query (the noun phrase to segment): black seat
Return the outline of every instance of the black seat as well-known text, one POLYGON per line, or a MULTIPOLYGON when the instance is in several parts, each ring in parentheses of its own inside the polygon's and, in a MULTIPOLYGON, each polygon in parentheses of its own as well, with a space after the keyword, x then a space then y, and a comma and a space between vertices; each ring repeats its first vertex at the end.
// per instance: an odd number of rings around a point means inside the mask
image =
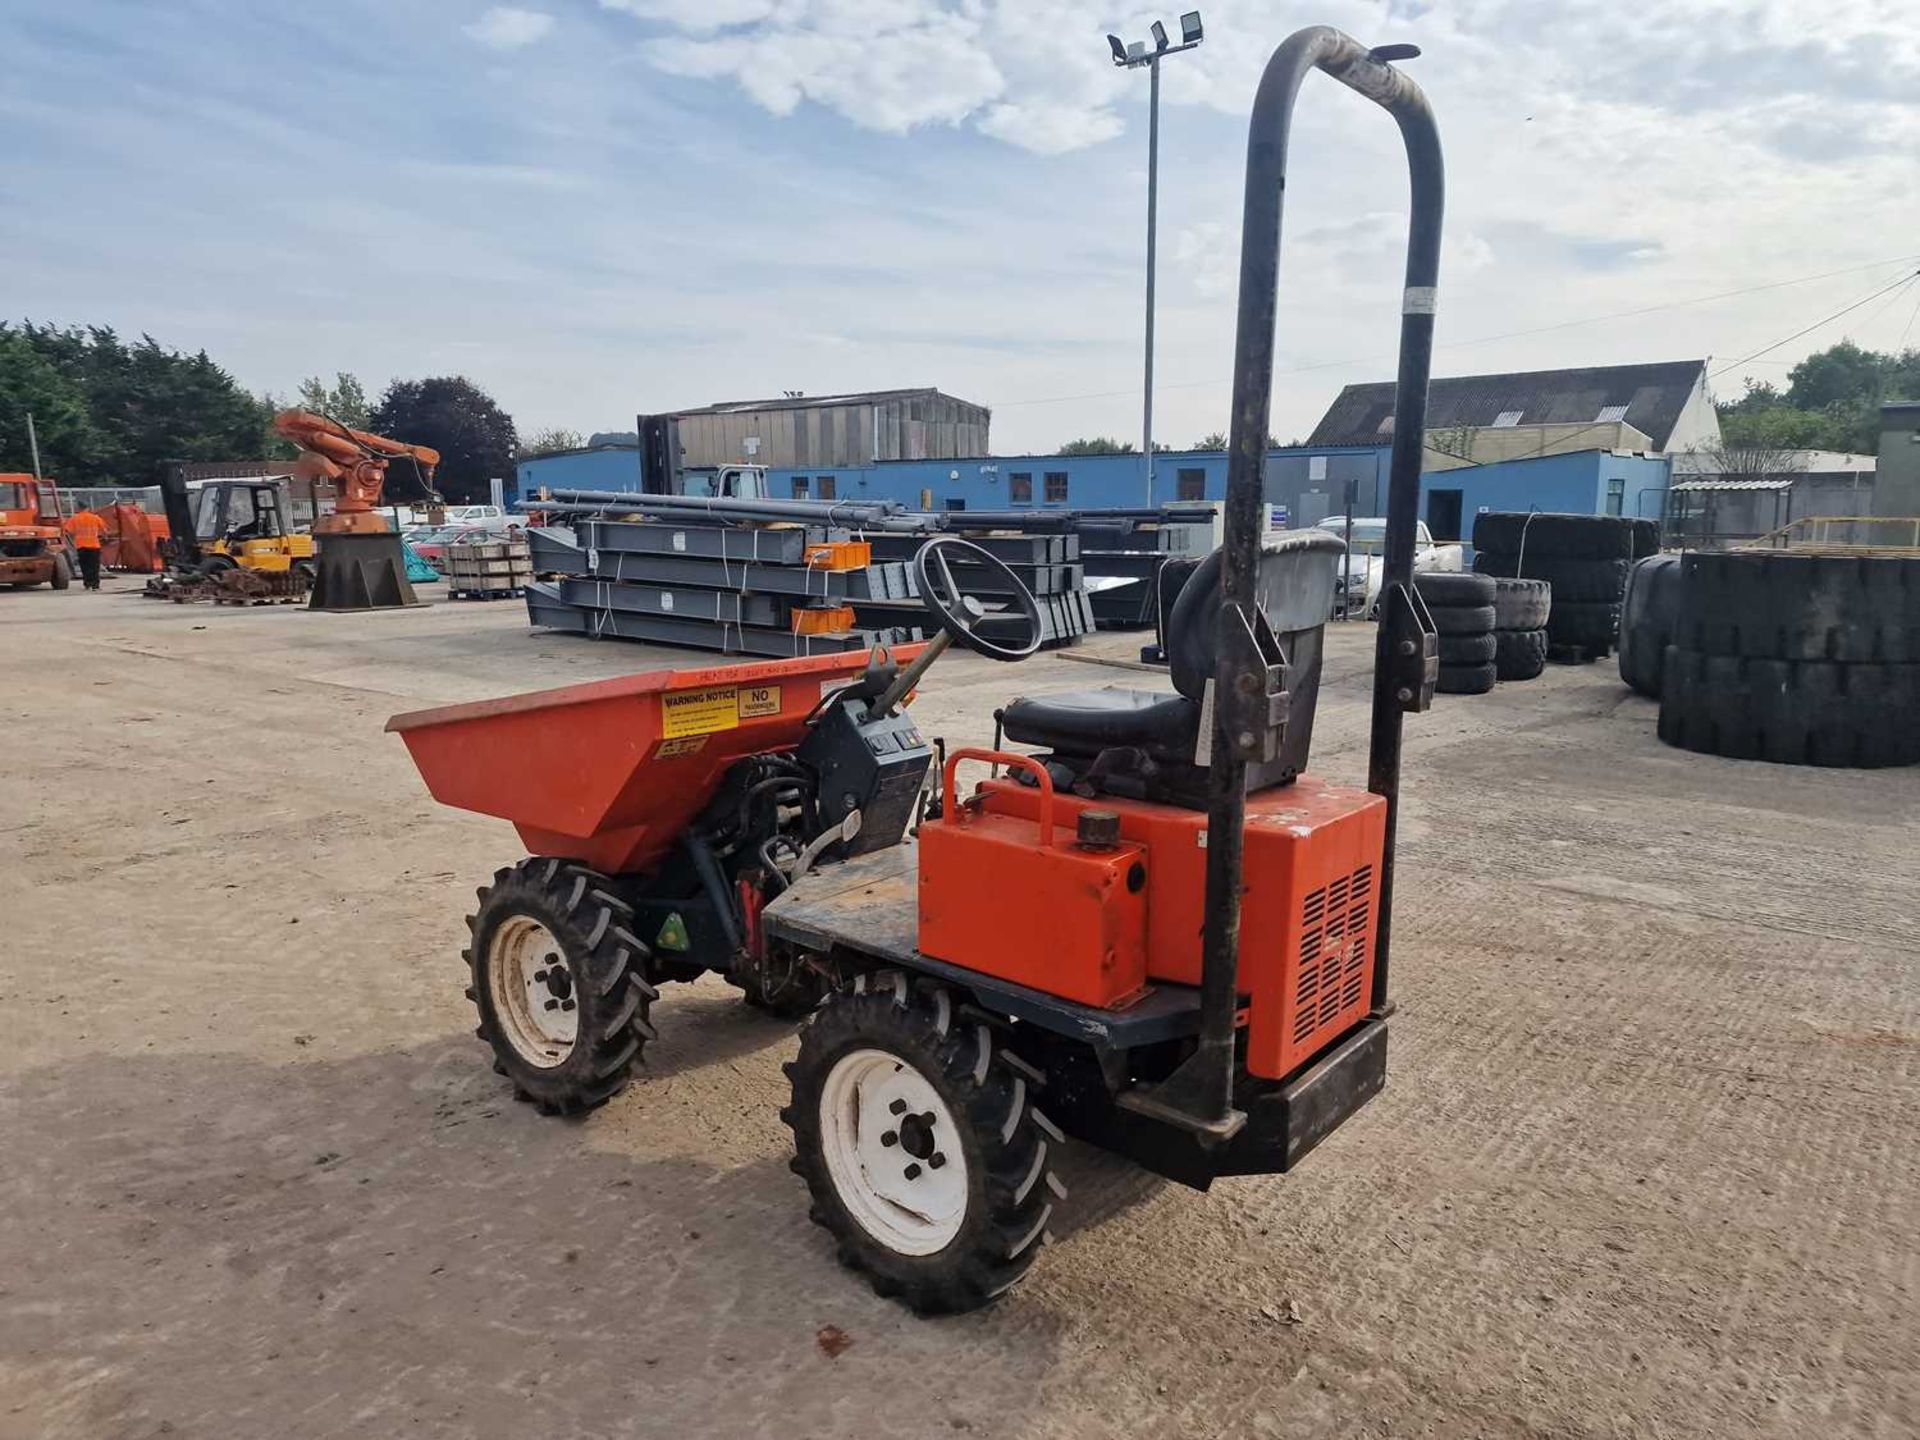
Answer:
POLYGON ((1162 759, 1191 761, 1194 754, 1200 705, 1186 697, 1118 688, 1106 688, 1015 700, 1001 714, 1006 735, 1019 743, 1044 746, 1064 756, 1093 756, 1114 747, 1138 747, 1162 759))
MULTIPOLYGON (((1016 742, 1046 748, 1063 762, 1086 762, 1107 752, 1132 751, 1154 775, 1142 779, 1142 794, 1163 790, 1182 799, 1197 793, 1199 729, 1206 687, 1216 672, 1216 634, 1220 605, 1221 553, 1216 549, 1198 566, 1180 592, 1165 626, 1167 658, 1175 695, 1114 687, 1015 700, 1000 713, 1005 735, 1016 742)), ((1257 598, 1288 659, 1291 703, 1286 753, 1271 765, 1250 767, 1250 786, 1283 783, 1304 767, 1320 668, 1320 632, 1330 612, 1340 539, 1326 531, 1311 530, 1265 537, 1256 584, 1257 598)), ((1117 789, 1118 776, 1143 769, 1112 755, 1098 769, 1099 787, 1117 789)))

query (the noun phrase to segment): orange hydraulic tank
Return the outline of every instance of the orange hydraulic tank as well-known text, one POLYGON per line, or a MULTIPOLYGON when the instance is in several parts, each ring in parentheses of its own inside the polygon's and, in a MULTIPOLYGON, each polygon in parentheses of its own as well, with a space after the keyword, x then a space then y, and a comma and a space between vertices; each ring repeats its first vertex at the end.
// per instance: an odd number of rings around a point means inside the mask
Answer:
MULTIPOLYGON (((1370 1003, 1377 916, 1376 889, 1385 831, 1385 801, 1369 792, 1307 777, 1248 796, 1246 805, 1239 985, 1249 1007, 1248 1068, 1256 1076, 1284 1078, 1367 1015, 1370 1003)), ((1146 851, 1148 980, 1199 984, 1205 914, 1207 812, 1106 796, 1091 799, 1027 787, 1006 778, 981 785, 984 812, 1036 821, 1044 805, 1059 829, 1071 835, 1081 810, 1099 807, 1119 814, 1121 837, 1146 851)))
POLYGON ((1028 769, 1038 777, 1040 795, 1052 799, 1047 773, 1028 757, 965 748, 951 753, 943 771, 943 817, 922 826, 919 835, 919 949, 929 956, 1086 1005, 1118 1009, 1145 991, 1147 966, 1146 851, 1130 841, 1096 848, 1080 845, 1074 828, 1056 829, 1051 805, 1043 803, 1034 819, 977 811, 954 804, 953 773, 961 759, 991 760, 1028 769))

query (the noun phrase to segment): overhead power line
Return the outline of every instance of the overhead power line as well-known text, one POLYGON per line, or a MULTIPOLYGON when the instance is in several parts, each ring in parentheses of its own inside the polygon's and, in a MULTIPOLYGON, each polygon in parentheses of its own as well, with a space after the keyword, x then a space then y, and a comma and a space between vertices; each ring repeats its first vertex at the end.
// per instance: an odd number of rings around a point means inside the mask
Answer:
POLYGON ((1709 380, 1722 375, 1808 334, 1858 309, 1884 294, 1913 284, 1920 276, 1920 271, 1915 271, 1879 288, 1849 305, 1789 335, 1710 373, 1709 380))
MULTIPOLYGON (((1692 306, 1779 289, 1920 260, 1920 256, 1908 255, 1700 296, 1474 338, 1436 343, 1436 349, 1459 349, 1692 306)), ((1003 409, 1132 396, 1137 392, 1130 389, 994 402, 993 409, 1003 409)), ((1393 358, 1390 353, 1380 353, 1275 370, 1276 377, 1374 363, 1393 358)), ((1230 379, 1214 379, 1158 384, 1156 390, 1207 388, 1230 384, 1230 379)), ((1789 341, 1782 341, 1748 358, 1754 358, 1789 341)), ((1911 277, 1903 275, 1894 285, 1906 283, 1911 277)), ((1886 292, 1883 287, 1866 299, 1886 292)))

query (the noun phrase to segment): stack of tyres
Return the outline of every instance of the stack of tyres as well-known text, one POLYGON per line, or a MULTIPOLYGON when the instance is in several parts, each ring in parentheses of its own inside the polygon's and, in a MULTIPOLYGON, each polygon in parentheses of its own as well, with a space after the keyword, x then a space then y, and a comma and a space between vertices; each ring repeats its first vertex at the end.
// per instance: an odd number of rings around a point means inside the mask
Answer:
POLYGON ((1609 653, 1616 643, 1627 576, 1634 560, 1658 550, 1658 527, 1653 522, 1606 516, 1487 511, 1477 517, 1473 537, 1476 573, 1498 577, 1542 579, 1552 586, 1552 607, 1547 626, 1550 651, 1559 659, 1588 661, 1609 653))
POLYGON ((1668 744, 1703 753, 1788 764, 1867 768, 1920 763, 1920 558, 1731 551, 1683 556, 1674 643, 1665 649, 1658 735, 1668 744))
POLYGON ((1665 650, 1673 642, 1678 621, 1682 557, 1676 554, 1652 556, 1636 561, 1630 573, 1622 605, 1617 662, 1622 681, 1640 694, 1657 699, 1660 693, 1665 650))
POLYGON ((1548 630, 1552 601, 1551 587, 1545 580, 1496 577, 1495 665, 1499 681, 1525 681, 1538 677, 1544 669, 1548 652, 1548 630))
POLYGON ((1497 680, 1496 600, 1498 586, 1493 578, 1479 575, 1429 572, 1415 574, 1415 587, 1427 607, 1437 631, 1439 670, 1436 688, 1443 693, 1478 694, 1492 690, 1497 680))

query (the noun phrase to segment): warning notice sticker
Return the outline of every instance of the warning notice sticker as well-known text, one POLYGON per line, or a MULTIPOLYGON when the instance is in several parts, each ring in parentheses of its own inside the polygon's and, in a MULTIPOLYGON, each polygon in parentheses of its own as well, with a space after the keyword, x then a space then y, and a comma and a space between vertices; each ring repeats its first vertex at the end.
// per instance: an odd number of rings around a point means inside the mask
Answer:
POLYGON ((779 714, 781 707, 781 688, 777 686, 748 686, 740 689, 738 695, 738 714, 741 719, 760 717, 779 714))
POLYGON ((738 727, 740 712, 737 686, 722 686, 662 694, 662 735, 669 739, 720 732, 738 727))

